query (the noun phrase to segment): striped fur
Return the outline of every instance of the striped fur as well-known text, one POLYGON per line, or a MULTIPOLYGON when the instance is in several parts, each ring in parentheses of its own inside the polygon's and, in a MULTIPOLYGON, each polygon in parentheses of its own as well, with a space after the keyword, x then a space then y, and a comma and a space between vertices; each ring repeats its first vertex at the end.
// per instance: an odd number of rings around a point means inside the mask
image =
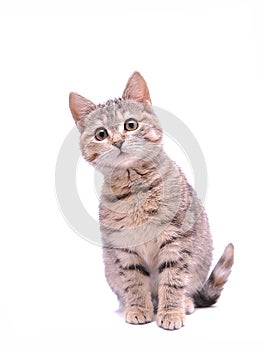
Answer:
POLYGON ((162 130, 150 104, 151 101, 146 83, 139 73, 135 72, 128 81, 122 99, 109 100, 105 104, 97 105, 77 95, 71 94, 70 107, 74 118, 81 133, 80 142, 81 151, 85 159, 102 172, 104 176, 99 215, 103 242, 103 256, 107 281, 118 297, 123 308, 126 322, 136 324, 144 324, 153 320, 154 312, 157 312, 157 324, 164 329, 177 329, 183 326, 186 314, 193 312, 195 307, 210 306, 216 302, 229 275, 233 261, 233 245, 228 246, 209 278, 207 278, 212 258, 212 243, 207 218, 202 205, 180 169, 164 152, 162 146, 162 130), (138 124, 138 129, 130 131, 125 130, 125 120, 134 118, 138 124), (93 135, 97 129, 102 127, 107 130, 107 137, 100 142, 93 135), (115 147, 117 141, 121 146, 115 147))

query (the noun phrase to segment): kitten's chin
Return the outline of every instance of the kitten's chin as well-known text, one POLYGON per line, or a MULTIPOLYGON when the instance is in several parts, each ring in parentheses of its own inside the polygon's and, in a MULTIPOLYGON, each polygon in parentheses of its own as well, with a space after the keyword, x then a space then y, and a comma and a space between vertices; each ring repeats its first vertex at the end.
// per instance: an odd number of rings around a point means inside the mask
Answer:
POLYGON ((138 158, 136 157, 131 156, 126 153, 122 152, 117 156, 115 164, 115 166, 121 168, 128 168, 135 164, 138 160, 138 158))

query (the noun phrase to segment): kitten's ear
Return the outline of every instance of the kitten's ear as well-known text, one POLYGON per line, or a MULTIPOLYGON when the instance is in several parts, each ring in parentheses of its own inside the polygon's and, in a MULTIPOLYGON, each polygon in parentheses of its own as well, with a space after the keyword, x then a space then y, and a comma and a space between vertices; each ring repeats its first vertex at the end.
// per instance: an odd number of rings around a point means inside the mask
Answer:
POLYGON ((130 77, 124 90, 122 97, 125 100, 132 100, 140 102, 145 103, 151 104, 151 101, 149 91, 146 83, 144 79, 139 72, 134 72, 130 77))
POLYGON ((82 119, 82 118, 90 113, 98 107, 93 103, 87 99, 75 93, 71 92, 69 96, 69 106, 73 117, 76 123, 82 119))

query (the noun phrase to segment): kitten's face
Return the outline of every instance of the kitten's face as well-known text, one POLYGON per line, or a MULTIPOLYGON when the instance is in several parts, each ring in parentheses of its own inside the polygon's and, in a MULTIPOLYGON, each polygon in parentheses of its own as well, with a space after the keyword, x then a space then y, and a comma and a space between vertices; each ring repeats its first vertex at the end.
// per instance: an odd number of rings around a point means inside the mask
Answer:
POLYGON ((82 120, 81 126, 82 132, 80 139, 81 152, 86 160, 103 172, 116 168, 128 168, 141 159, 150 162, 158 155, 161 149, 162 133, 159 123, 150 106, 146 106, 139 102, 131 101, 118 100, 109 103, 105 106, 94 111, 82 120))
POLYGON ((159 123, 151 107, 151 101, 148 88, 146 82, 138 72, 134 72, 129 79, 124 91, 121 99, 109 101, 104 105, 96 105, 89 100, 75 93, 71 93, 69 102, 71 111, 74 119, 81 133, 80 142, 82 153, 85 159, 100 170, 103 174, 117 168, 129 168, 139 160, 151 163, 155 161, 161 149, 162 133, 159 123))

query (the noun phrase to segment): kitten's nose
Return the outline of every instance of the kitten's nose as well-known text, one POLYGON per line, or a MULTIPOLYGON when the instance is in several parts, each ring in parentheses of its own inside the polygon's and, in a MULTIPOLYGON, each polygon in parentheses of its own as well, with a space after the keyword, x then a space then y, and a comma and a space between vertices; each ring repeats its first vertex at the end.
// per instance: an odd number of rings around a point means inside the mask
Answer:
POLYGON ((124 142, 123 140, 120 140, 113 142, 112 145, 120 149, 121 149, 122 145, 124 142))

